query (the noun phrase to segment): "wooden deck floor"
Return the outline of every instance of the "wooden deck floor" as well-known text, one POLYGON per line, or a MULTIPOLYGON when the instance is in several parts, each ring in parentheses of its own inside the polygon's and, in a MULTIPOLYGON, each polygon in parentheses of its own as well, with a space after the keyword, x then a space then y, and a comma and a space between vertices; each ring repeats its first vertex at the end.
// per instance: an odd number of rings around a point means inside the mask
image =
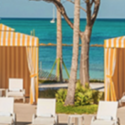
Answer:
MULTIPOLYGON (((32 116, 36 111, 36 106, 34 105, 32 105, 25 103, 26 104, 22 103, 15 103, 14 106, 15 113, 17 118, 17 124, 15 125, 31 125, 32 121, 32 116)), ((118 117, 120 118, 121 124, 119 125, 125 125, 125 117, 124 119, 125 113, 125 107, 121 107, 123 108, 119 108, 118 111, 118 117)), ((59 118, 59 125, 67 125, 68 117, 68 115, 64 114, 58 114, 59 118)), ((91 115, 84 115, 84 125, 90 125, 91 119, 93 115, 89 114, 91 115)))
POLYGON ((23 104, 24 103, 15 103, 14 106, 14 111, 16 115, 16 119, 17 123, 16 125, 30 125, 32 121, 32 117, 34 113, 35 115, 36 109, 35 111, 36 106, 35 105, 31 105, 27 103, 23 104))

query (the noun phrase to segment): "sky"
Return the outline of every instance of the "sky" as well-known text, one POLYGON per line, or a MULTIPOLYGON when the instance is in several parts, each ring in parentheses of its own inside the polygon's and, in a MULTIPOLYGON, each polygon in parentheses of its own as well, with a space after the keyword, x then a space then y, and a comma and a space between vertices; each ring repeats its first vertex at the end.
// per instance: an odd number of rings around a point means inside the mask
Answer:
MULTIPOLYGON (((26 0, 0 0, 0 17, 11 18, 52 18, 53 13, 53 9, 54 5, 50 3, 42 2, 44 1, 39 2, 26 0)), ((97 18, 120 18, 125 19, 125 0, 101 0, 101 3, 99 13, 97 18)), ((62 1, 67 13, 70 18, 73 18, 74 14, 74 5, 72 3, 66 2, 65 1, 67 0, 60 0, 62 1)), ((80 16, 82 18, 86 18, 86 16, 85 12, 81 11, 80 16)), ((83 6, 84 6, 83 2, 82 5, 83 6)), ((56 9, 55 10, 56 12, 56 9)))

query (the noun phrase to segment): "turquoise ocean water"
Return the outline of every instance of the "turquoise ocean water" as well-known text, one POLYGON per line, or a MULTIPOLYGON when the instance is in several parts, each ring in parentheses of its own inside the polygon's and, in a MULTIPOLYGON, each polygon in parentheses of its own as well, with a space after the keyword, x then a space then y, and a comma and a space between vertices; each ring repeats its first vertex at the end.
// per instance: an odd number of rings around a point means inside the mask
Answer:
MULTIPOLYGON (((50 21, 52 19, 1 19, 0 22, 13 28, 18 32, 29 34, 31 30, 35 29, 35 34, 38 38, 39 36, 40 43, 56 43, 56 22, 55 24, 51 24, 50 21)), ((106 39, 114 37, 121 36, 125 35, 125 20, 109 19, 99 19, 95 22, 92 33, 91 42, 90 44, 102 44, 104 43, 104 39, 106 39)), ((102 47, 90 47, 90 51, 89 55, 90 55, 89 61, 90 69, 90 78, 93 79, 98 79, 103 80, 104 76, 104 48, 102 47)), ((50 71, 54 62, 56 58, 56 47, 43 47, 41 46, 39 50, 39 61, 42 61, 42 69, 45 71, 50 71)), ((64 19, 62 22, 62 23, 63 43, 70 44, 72 44, 73 38, 73 32, 71 28, 69 27, 65 21, 64 19)), ((63 59, 70 73, 72 54, 72 47, 63 47, 63 59)), ((84 30, 86 22, 84 19, 81 19, 80 29, 83 30, 84 30)), ((65 71, 63 71, 63 74, 66 79, 67 77, 65 71)), ((78 67, 78 79, 79 77, 79 65, 78 67)), ((80 56, 80 51, 79 53, 79 58, 80 56)), ((81 48, 78 49, 81 50, 81 48)), ((54 71, 53 74, 55 71, 54 69, 54 71)))

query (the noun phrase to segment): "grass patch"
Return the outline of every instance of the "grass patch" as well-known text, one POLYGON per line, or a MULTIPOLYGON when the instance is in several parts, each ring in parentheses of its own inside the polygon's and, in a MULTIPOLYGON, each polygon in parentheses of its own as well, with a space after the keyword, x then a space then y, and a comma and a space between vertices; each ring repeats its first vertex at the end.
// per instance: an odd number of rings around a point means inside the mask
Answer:
POLYGON ((98 105, 97 107, 97 105, 93 105, 79 106, 78 107, 74 106, 66 106, 66 107, 62 105, 64 104, 58 103, 57 103, 56 106, 56 112, 59 113, 72 114, 93 114, 97 112, 98 105))

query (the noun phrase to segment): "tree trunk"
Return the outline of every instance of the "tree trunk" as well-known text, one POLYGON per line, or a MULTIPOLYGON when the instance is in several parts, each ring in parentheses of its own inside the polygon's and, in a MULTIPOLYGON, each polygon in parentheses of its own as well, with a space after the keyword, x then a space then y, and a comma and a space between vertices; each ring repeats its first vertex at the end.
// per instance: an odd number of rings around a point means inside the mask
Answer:
MULTIPOLYGON (((57 9, 57 63, 60 63, 58 64, 57 65, 56 70, 56 74, 58 81, 62 82, 63 81, 62 70, 62 24, 61 15, 59 11, 57 9)), ((59 0, 58 0, 59 2, 61 1, 59 0)))
POLYGON ((65 105, 74 105, 74 99, 75 91, 77 76, 78 59, 79 49, 79 32, 80 28, 79 30, 80 22, 80 0, 75 0, 75 5, 74 20, 74 28, 73 43, 73 50, 72 63, 70 77, 68 85, 68 91, 67 96, 65 101, 65 105))
POLYGON ((89 46, 91 34, 92 28, 92 26, 86 26, 86 27, 85 31, 80 34, 81 39, 82 43, 81 49, 81 53, 80 68, 80 81, 83 86, 85 86, 86 83, 90 84, 89 83, 89 46))

